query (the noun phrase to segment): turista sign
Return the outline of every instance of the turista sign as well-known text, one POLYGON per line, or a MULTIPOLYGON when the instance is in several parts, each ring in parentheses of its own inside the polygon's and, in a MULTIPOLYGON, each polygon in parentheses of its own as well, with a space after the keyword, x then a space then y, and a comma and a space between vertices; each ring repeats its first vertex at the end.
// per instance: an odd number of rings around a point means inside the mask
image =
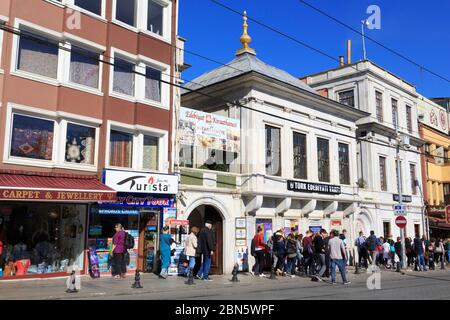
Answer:
POLYGON ((168 194, 175 195, 178 191, 178 177, 174 175, 153 174, 147 173, 122 171, 110 170, 105 170, 104 175, 104 183, 108 186, 119 192, 134 193, 161 194, 168 194))

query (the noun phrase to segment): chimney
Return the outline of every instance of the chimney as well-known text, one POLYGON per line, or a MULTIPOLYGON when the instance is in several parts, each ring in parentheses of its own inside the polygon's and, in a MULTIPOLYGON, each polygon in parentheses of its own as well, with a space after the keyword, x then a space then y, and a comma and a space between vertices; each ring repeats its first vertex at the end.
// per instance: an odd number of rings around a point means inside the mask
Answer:
POLYGON ((351 64, 351 40, 347 40, 347 64, 351 64))
POLYGON ((340 66, 344 66, 345 65, 344 56, 339 56, 340 66))

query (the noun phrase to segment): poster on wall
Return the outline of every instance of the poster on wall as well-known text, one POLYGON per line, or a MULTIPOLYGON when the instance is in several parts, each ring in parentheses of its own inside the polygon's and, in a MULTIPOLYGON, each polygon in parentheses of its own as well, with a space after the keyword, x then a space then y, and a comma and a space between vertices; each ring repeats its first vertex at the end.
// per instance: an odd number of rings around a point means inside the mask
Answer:
POLYGON ((272 219, 256 219, 256 227, 260 226, 263 228, 264 240, 266 242, 269 240, 273 233, 273 230, 272 219))
POLYGON ((319 232, 322 228, 322 222, 319 220, 310 220, 309 223, 309 230, 314 233, 319 232))
POLYGON ((299 232, 299 225, 298 220, 292 219, 286 219, 285 222, 284 228, 284 232, 286 236, 290 234, 292 231, 296 234, 300 233, 299 232))
POLYGON ((241 247, 236 247, 235 254, 235 262, 238 266, 238 271, 241 272, 246 272, 249 270, 248 259, 248 247, 246 246, 239 246, 241 247))
POLYGON ((167 220, 176 219, 177 213, 177 209, 175 208, 163 208, 163 221, 165 225, 168 224, 169 221, 167 220))
POLYGON ((339 231, 339 233, 341 233, 343 229, 342 222, 342 220, 340 219, 332 219, 330 222, 330 229, 333 229, 339 231))
POLYGON ((183 220, 170 219, 168 222, 171 238, 173 239, 173 243, 170 249, 175 249, 174 255, 171 257, 171 261, 168 274, 173 275, 183 274, 188 266, 187 260, 184 254, 185 243, 189 232, 189 220, 183 220))
POLYGON ((199 146, 211 149, 222 150, 230 152, 238 153, 240 149, 240 124, 239 119, 235 119, 182 107, 180 109, 179 130, 178 139, 180 144, 190 146, 199 146))

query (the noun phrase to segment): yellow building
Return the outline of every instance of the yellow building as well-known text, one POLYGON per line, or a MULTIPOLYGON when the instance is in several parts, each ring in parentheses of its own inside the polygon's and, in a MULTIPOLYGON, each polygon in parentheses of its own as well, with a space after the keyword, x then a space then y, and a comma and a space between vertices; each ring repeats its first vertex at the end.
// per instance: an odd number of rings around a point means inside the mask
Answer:
POLYGON ((418 97, 419 126, 419 131, 420 135, 426 142, 422 157, 423 195, 427 213, 431 238, 446 237, 450 237, 450 224, 446 224, 445 213, 445 206, 450 205, 450 147, 449 124, 449 115, 446 109, 433 102, 423 97, 418 97))

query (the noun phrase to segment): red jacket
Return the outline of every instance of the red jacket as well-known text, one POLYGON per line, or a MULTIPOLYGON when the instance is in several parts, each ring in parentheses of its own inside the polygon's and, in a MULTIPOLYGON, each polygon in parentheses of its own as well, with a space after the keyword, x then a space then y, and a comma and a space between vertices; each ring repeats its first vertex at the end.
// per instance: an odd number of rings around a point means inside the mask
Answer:
POLYGON ((255 249, 261 249, 265 250, 266 248, 266 243, 264 242, 264 238, 262 234, 257 233, 254 238, 255 240, 255 249))

